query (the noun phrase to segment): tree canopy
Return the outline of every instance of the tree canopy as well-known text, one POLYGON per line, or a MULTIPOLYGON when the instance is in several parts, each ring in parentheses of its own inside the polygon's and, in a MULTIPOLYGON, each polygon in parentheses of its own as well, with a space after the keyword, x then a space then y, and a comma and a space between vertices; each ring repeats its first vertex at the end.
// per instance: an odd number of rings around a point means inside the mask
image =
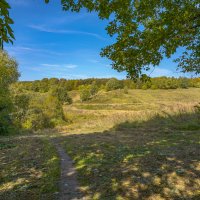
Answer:
MULTIPOLYGON (((131 78, 136 78, 153 66, 158 66, 161 61, 164 57, 170 58, 180 47, 183 49, 182 55, 176 59, 179 68, 184 72, 195 72, 196 74, 200 73, 200 7, 199 0, 83 0, 61 0, 62 6, 65 11, 79 12, 81 9, 86 8, 88 12, 96 11, 100 19, 108 19, 109 21, 108 26, 105 28, 110 36, 116 36, 116 42, 102 49, 101 56, 104 56, 112 60, 112 67, 119 71, 126 71, 131 78)), ((1 34, 1 40, 7 42, 11 42, 14 37, 9 25, 13 22, 9 17, 8 11, 9 7, 5 0, 1 0, 1 14, 4 18, 0 23, 2 31, 1 34), (9 37, 4 37, 6 32, 9 37)), ((44 0, 47 3, 51 0, 44 0)))
POLYGON ((15 39, 12 28, 11 29, 11 24, 13 24, 14 23, 12 19, 10 18, 9 13, 10 5, 5 1, 7 0, 0 0, 0 48, 3 49, 3 44, 4 42, 9 43, 13 43, 14 38, 15 39))

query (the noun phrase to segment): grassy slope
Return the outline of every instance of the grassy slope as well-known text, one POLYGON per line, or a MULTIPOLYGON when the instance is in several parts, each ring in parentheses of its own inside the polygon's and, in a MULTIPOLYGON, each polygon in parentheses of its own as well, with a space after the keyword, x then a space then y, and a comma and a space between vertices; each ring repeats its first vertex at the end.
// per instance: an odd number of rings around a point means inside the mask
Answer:
POLYGON ((71 127, 63 131, 70 131, 76 134, 70 134, 60 137, 66 150, 74 160, 79 174, 79 179, 83 190, 89 199, 106 199, 110 200, 115 199, 160 199, 200 199, 200 163, 199 159, 200 155, 200 115, 194 112, 193 106, 200 100, 200 89, 190 89, 188 90, 171 90, 163 91, 157 90, 153 91, 131 90, 128 95, 118 91, 110 92, 109 94, 103 93, 99 95, 94 99, 89 102, 81 104, 77 101, 74 105, 66 107, 66 111, 74 123, 71 127), (139 102, 142 109, 134 111, 139 102), (131 109, 124 109, 124 105, 130 105, 131 109), (96 106, 103 107, 97 110, 96 106), (108 111, 106 105, 110 106, 108 111), (117 105, 119 109, 114 106, 117 105))
POLYGON ((101 92, 94 98, 88 102, 80 103, 77 93, 73 92, 73 96, 75 101, 73 105, 67 106, 65 108, 66 117, 70 119, 73 123, 63 129, 64 132, 68 131, 79 132, 86 132, 103 131, 111 128, 117 124, 127 121, 142 120, 142 121, 146 120, 150 118, 157 113, 175 113, 187 111, 192 112, 193 108, 200 100, 200 89, 190 88, 192 89, 162 90, 129 90, 129 94, 124 94, 123 90, 112 91, 107 93, 105 92, 101 92))
POLYGON ((32 199, 30 200, 45 199, 50 200, 57 199, 56 192, 58 192, 58 187, 57 182, 60 176, 59 161, 57 154, 53 146, 47 139, 43 138, 34 137, 28 136, 22 137, 1 138, 0 141, 0 199, 5 200, 16 199, 14 200, 32 199))

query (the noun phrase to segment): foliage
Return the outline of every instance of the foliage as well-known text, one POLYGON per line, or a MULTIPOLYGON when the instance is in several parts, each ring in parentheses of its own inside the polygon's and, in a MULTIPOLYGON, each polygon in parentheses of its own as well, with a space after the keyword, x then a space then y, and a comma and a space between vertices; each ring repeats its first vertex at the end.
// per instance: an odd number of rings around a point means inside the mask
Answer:
POLYGON ((13 109, 13 106, 11 97, 9 89, 10 84, 14 83, 18 79, 19 75, 18 70, 18 66, 15 60, 10 57, 6 52, 0 51, 0 134, 3 134, 8 133, 10 128, 11 128, 12 123, 11 118, 11 113, 13 109))
MULTIPOLYGON (((115 36, 116 40, 114 44, 105 47, 101 53, 101 56, 105 56, 113 61, 112 65, 115 70, 127 72, 129 77, 137 79, 141 75, 142 71, 149 70, 151 66, 158 66, 165 55, 168 58, 175 53, 179 47, 184 47, 184 52, 177 60, 183 72, 191 72, 200 73, 199 62, 200 64, 200 30, 199 19, 200 13, 198 0, 181 0, 177 1, 146 0, 89 0, 85 1, 79 0, 63 0, 62 2, 63 10, 69 11, 80 12, 81 8, 85 8, 90 12, 94 11, 98 13, 100 19, 109 19, 109 25, 105 28, 110 36, 115 36)), ((45 0, 45 2, 49 2, 49 0, 45 0)))
POLYGON ((83 89, 82 89, 80 94, 80 98, 82 102, 90 100, 91 96, 90 89, 86 88, 85 88, 83 89))
POLYGON ((30 96, 29 96, 25 94, 17 94, 14 98, 14 104, 17 108, 18 109, 23 109, 21 110, 25 111, 27 110, 29 106, 30 96))
POLYGON ((1 51, 0 49, 0 87, 3 88, 8 88, 10 84, 11 84, 17 81, 19 76, 18 67, 18 65, 16 61, 12 58, 4 51, 1 51))
POLYGON ((122 81, 121 83, 119 80, 118 80, 114 78, 110 79, 106 84, 106 90, 109 91, 118 89, 122 89, 123 87, 122 81))
POLYGON ((96 83, 97 82, 94 82, 91 84, 90 93, 92 96, 98 93, 99 88, 98 87, 96 83))
POLYGON ((49 120, 42 110, 43 109, 36 108, 32 108, 34 109, 30 109, 26 112, 26 116, 25 114, 22 124, 22 127, 26 129, 37 130, 46 128, 53 127, 50 122, 49 120))
POLYGON ((124 94, 128 94, 128 87, 126 85, 124 88, 124 94))
MULTIPOLYGON (((16 83, 13 87, 13 89, 20 92, 25 91, 32 91, 40 93, 45 93, 54 90, 55 88, 59 88, 66 93, 67 93, 72 90, 81 90, 85 88, 86 87, 90 89, 91 90, 90 92, 92 96, 99 90, 103 90, 106 89, 106 85, 107 83, 110 79, 97 79, 92 78, 94 79, 71 80, 60 79, 56 79, 56 86, 52 81, 52 79, 43 79, 40 81, 32 81, 20 82, 16 83)), ((171 89, 182 88, 195 87, 199 88, 200 86, 200 78, 187 78, 181 77, 177 78, 171 77, 161 77, 151 78, 143 76, 143 80, 139 79, 135 81, 129 79, 121 80, 117 80, 119 81, 121 85, 126 86, 130 89, 141 89, 144 84, 149 89, 171 89)), ((70 103, 70 101, 67 102, 70 103)))
MULTIPOLYGON (((113 61, 112 65, 115 70, 122 71, 126 71, 129 77, 137 79, 142 73, 142 71, 148 71, 151 66, 158 66, 164 56, 169 57, 174 54, 179 47, 184 47, 183 54, 178 58, 176 60, 183 72, 195 72, 196 74, 200 73, 200 69, 199 65, 200 61, 200 33, 199 18, 200 14, 199 7, 199 0, 193 0, 165 1, 157 0, 105 0, 89 0, 85 1, 79 0, 61 0, 63 10, 69 11, 79 12, 82 8, 86 8, 90 12, 94 11, 98 13, 100 19, 109 19, 109 24, 106 28, 109 35, 117 37, 115 43, 104 48, 100 56, 105 56, 113 61)), ((13 42, 14 36, 10 24, 13 24, 13 20, 9 16, 9 11, 10 7, 6 0, 1 0, 0 5, 0 23, 1 31, 0 44, 3 49, 3 42, 13 42)), ((44 0, 47 4, 49 0, 44 0)))
POLYGON ((13 24, 14 23, 12 19, 10 18, 9 13, 10 6, 7 2, 6 0, 1 0, 0 3, 0 48, 3 49, 3 44, 4 42, 9 43, 13 43, 14 38, 15 39, 12 28, 11 29, 11 24, 13 24))
POLYGON ((71 104, 72 103, 72 99, 68 94, 67 90, 63 87, 56 87, 51 90, 51 95, 57 97, 60 102, 63 103, 71 104))
POLYGON ((15 108, 13 113, 12 116, 13 121, 16 127, 24 129, 36 130, 41 129, 47 128, 51 128, 57 125, 64 123, 66 120, 64 116, 62 105, 62 104, 56 96, 52 96, 52 94, 39 94, 34 92, 32 93, 21 93, 17 94, 12 98, 14 98, 14 102, 15 108))
POLYGON ((55 126, 63 122, 64 122, 65 119, 64 118, 63 109, 61 104, 57 97, 50 95, 40 95, 42 96, 33 97, 30 102, 29 109, 25 116, 24 115, 23 126, 25 128, 33 129, 38 130, 36 129, 50 128, 55 126))

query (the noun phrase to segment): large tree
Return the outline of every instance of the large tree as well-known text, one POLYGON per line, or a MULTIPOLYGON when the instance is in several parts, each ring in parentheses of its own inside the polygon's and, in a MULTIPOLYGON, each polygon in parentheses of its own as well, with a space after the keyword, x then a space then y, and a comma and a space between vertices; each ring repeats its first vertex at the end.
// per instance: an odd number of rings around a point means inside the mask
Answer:
MULTIPOLYGON (((158 66, 161 61, 164 57, 168 57, 168 58, 176 52, 178 48, 182 47, 183 51, 182 55, 176 59, 179 68, 181 68, 183 72, 195 72, 196 74, 200 73, 200 5, 199 0, 61 0, 63 10, 68 11, 79 12, 82 8, 86 8, 90 12, 94 11, 98 13, 100 19, 108 19, 109 23, 106 29, 110 36, 116 36, 116 42, 102 49, 101 55, 111 59, 113 68, 119 71, 127 71, 128 75, 133 78, 136 78, 141 75, 142 71, 149 70, 151 66, 158 66)), ((49 0, 44 0, 47 4, 49 0)))
POLYGON ((149 70, 150 66, 157 66, 165 56, 169 58, 179 47, 183 47, 184 51, 180 58, 177 58, 178 66, 185 72, 193 72, 200 73, 200 4, 199 0, 83 0, 62 0, 63 9, 79 12, 81 8, 86 8, 90 11, 96 11, 101 19, 111 19, 106 29, 110 36, 116 35, 116 42, 102 49, 101 55, 107 57, 113 61, 112 65, 115 70, 122 71, 127 71, 130 77, 137 77, 141 74, 143 70, 149 70))

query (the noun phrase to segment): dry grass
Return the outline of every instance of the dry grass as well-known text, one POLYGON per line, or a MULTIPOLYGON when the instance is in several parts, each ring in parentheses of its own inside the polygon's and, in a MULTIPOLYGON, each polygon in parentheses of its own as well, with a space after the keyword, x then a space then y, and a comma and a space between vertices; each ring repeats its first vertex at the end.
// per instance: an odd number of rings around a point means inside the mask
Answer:
POLYGON ((65 127, 60 127, 59 130, 64 133, 67 132, 72 132, 80 133, 87 132, 102 131, 107 130, 120 123, 127 121, 133 122, 134 121, 145 121, 158 114, 174 113, 175 114, 181 112, 193 112, 194 108, 197 104, 200 99, 200 89, 190 89, 166 90, 129 90, 129 94, 124 94, 123 90, 119 90, 106 93, 101 91, 93 100, 85 103, 80 103, 78 99, 78 94, 73 94, 74 98, 74 104, 64 107, 66 118, 68 118, 72 123, 65 127))

